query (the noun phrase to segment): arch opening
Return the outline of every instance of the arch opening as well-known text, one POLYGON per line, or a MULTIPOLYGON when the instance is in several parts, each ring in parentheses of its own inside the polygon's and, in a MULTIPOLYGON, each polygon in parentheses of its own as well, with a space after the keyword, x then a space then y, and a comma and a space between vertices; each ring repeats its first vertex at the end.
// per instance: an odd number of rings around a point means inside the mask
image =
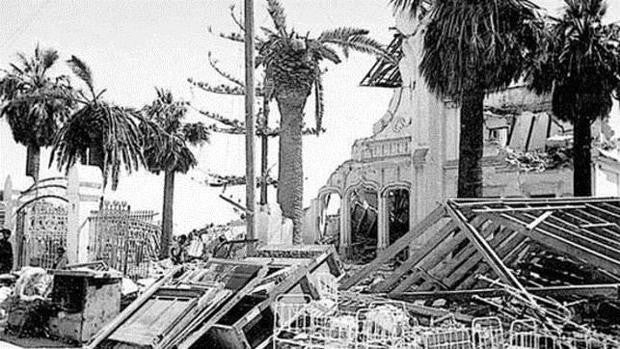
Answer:
POLYGON ((378 193, 376 189, 367 187, 362 187, 352 190, 348 197, 350 208, 350 214, 349 218, 351 223, 351 249, 350 258, 353 263, 367 263, 371 261, 376 257, 378 237, 378 193))

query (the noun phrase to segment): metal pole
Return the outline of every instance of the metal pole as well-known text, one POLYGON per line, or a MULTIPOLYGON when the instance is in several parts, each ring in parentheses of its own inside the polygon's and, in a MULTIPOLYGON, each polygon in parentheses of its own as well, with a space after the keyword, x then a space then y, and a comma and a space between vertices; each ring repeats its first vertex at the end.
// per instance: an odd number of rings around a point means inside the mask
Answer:
POLYGON ((255 222, 254 218, 255 210, 255 192, 254 149, 255 124, 254 105, 254 96, 255 92, 254 83, 254 17, 253 0, 244 0, 245 54, 245 94, 246 156, 246 239, 255 239, 255 222))
MULTIPOLYGON (((263 205, 267 204, 267 183, 268 161, 268 139, 267 135, 262 135, 261 138, 261 183, 260 200, 260 204, 263 205)), ((268 108, 263 107, 263 115, 262 126, 264 131, 266 131, 268 124, 268 108)), ((263 105, 267 104, 269 102, 264 102, 263 105)))

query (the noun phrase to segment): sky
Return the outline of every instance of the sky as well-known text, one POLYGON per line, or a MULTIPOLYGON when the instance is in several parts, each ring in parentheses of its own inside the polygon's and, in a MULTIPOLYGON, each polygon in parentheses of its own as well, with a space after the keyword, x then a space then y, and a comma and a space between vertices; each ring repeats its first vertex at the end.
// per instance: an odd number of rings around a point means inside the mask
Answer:
MULTIPOLYGON (((237 14, 243 6, 242 0, 22 0, 1 0, 0 5, 0 68, 15 60, 16 52, 32 53, 36 44, 57 49, 62 56, 55 73, 70 74, 64 62, 75 54, 92 68, 96 89, 106 89, 104 99, 125 106, 140 107, 155 99, 155 86, 170 89, 177 97, 190 101, 197 108, 218 112, 233 118, 243 118, 243 98, 212 95, 189 86, 187 78, 218 83, 223 81, 208 64, 209 51, 225 70, 243 78, 243 46, 220 38, 208 32, 229 32, 236 29, 229 13, 229 6, 235 5, 237 14)), ((359 83, 374 62, 374 58, 354 53, 349 59, 338 65, 324 65, 328 70, 324 77, 326 113, 324 123, 327 132, 319 137, 309 136, 304 138, 305 203, 316 196, 318 190, 337 166, 350 157, 350 148, 355 139, 370 136, 373 124, 384 115, 393 91, 389 89, 360 87, 359 83)), ((184 232, 211 222, 222 223, 237 217, 230 205, 218 198, 222 189, 206 187, 201 182, 208 172, 244 175, 244 138, 239 136, 213 134, 210 144, 196 150, 199 166, 185 175, 177 176, 175 195, 175 230, 184 232)), ((392 39, 394 20, 387 0, 282 0, 287 15, 288 25, 300 32, 318 36, 322 30, 345 26, 360 27, 370 30, 370 35, 386 45, 392 39)), ((117 192, 106 191, 106 198, 124 200, 137 209, 161 210, 163 178, 141 171, 122 178, 117 192)), ((24 172, 25 148, 12 144, 5 120, 0 120, 0 147, 11 150, 0 152, 0 183, 9 173, 16 181, 24 172)), ((264 1, 256 1, 256 27, 271 26, 264 1)), ((620 20, 620 4, 615 0, 610 2, 608 19, 620 20)), ((244 187, 228 189, 223 194, 243 202, 244 187)), ((277 144, 271 141, 269 163, 276 175, 277 144)), ((539 0, 539 4, 556 12, 561 6, 560 0, 539 0)), ((187 116, 190 121, 205 120, 192 110, 187 116)), ((306 112, 308 124, 312 124, 313 108, 306 112)), ((614 116, 613 122, 619 124, 618 117, 614 116)), ((43 173, 53 174, 52 169, 43 173)))

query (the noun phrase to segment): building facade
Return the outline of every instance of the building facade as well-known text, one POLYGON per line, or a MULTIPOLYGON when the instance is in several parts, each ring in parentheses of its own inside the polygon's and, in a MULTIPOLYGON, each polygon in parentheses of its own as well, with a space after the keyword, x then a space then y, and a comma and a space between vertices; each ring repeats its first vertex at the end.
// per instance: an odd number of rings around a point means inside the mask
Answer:
MULTIPOLYGON (((438 99, 426 86, 417 67, 421 59, 424 27, 414 19, 404 15, 396 19, 398 33, 388 49, 400 60, 397 67, 379 59, 362 82, 363 86, 392 88, 394 93, 384 116, 374 124, 372 136, 355 141, 352 147, 351 159, 346 161, 331 174, 307 212, 305 231, 307 242, 323 239, 326 234, 337 234, 337 243, 342 254, 349 255, 356 242, 355 234, 376 234, 374 250, 382 250, 404 231, 391 231, 395 217, 394 196, 401 192, 407 195, 408 230, 446 198, 455 197, 457 190, 459 124, 459 109, 453 102, 438 99), (325 210, 334 196, 340 201, 340 208, 330 213, 325 210), (361 220, 354 210, 358 205, 371 213, 361 220)), ((572 171, 566 154, 558 150, 549 156, 549 149, 562 149, 569 146, 572 133, 571 125, 557 121, 551 114, 548 96, 538 96, 529 92, 525 86, 515 85, 503 91, 487 95, 485 102, 485 145, 483 161, 484 197, 549 197, 570 196, 572 192, 572 171)), ((616 151, 594 150, 594 193, 599 196, 620 196, 620 164, 616 151)), ((594 135, 601 134, 601 123, 594 126, 594 135)))

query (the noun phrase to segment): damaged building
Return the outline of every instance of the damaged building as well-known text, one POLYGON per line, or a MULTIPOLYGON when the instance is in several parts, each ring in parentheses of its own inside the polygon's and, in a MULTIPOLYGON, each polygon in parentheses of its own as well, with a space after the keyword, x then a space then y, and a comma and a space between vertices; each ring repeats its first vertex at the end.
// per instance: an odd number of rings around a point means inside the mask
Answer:
MULTIPOLYGON (((364 263, 371 259, 412 228, 431 211, 435 204, 456 195, 459 128, 458 122, 459 108, 450 101, 438 99, 425 85, 417 68, 421 58, 424 27, 414 18, 405 15, 397 17, 396 34, 388 49, 399 61, 398 66, 380 58, 363 79, 362 86, 394 89, 394 93, 385 115, 375 123, 371 137, 359 139, 352 146, 351 159, 344 162, 331 174, 307 211, 305 223, 305 240, 308 244, 318 240, 336 243, 342 256, 364 263)), ((485 142, 482 162, 484 183, 483 194, 487 198, 514 197, 544 198, 572 196, 572 171, 570 161, 572 125, 560 121, 551 114, 550 96, 537 96, 522 84, 516 84, 500 92, 488 94, 485 99, 485 142)), ((593 154, 593 193, 597 196, 620 196, 620 154, 608 141, 614 133, 604 121, 593 124, 593 134, 596 138, 593 154)))

